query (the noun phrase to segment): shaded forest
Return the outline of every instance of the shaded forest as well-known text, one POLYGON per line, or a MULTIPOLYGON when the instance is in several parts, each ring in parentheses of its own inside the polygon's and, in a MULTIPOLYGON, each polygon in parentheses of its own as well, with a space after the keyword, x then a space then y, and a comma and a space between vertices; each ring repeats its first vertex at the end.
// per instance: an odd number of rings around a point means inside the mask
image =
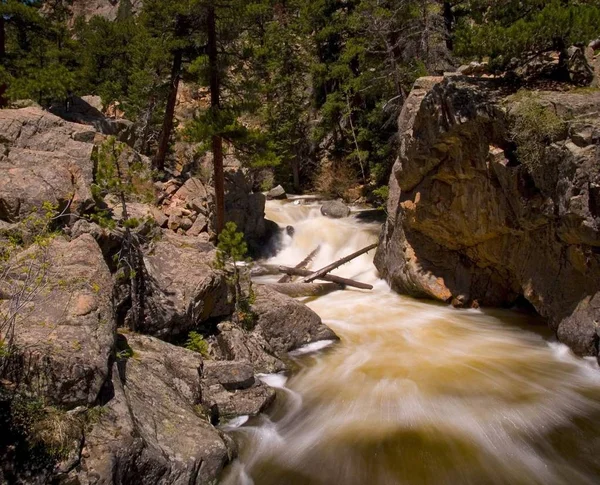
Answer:
POLYGON ((76 95, 100 95, 105 107, 114 106, 136 125, 138 150, 152 157, 158 175, 173 162, 172 144, 178 139, 193 143, 197 152, 214 152, 217 185, 223 154, 232 153, 252 169, 271 168, 272 175, 262 180, 262 190, 277 182, 294 191, 317 190, 343 197, 351 186, 359 185, 376 199, 383 199, 394 156, 398 114, 412 84, 418 77, 452 71, 463 62, 485 60, 489 75, 511 70, 546 51, 564 52, 572 44, 585 44, 599 35, 600 9, 595 1, 437 0, 181 0, 146 0, 140 9, 128 0, 121 1, 115 21, 98 16, 87 19, 72 16, 72 1, 4 0, 0 5, 0 104, 27 98, 47 107, 76 95), (183 84, 200 93, 194 115, 182 122, 174 116, 178 93, 183 84))

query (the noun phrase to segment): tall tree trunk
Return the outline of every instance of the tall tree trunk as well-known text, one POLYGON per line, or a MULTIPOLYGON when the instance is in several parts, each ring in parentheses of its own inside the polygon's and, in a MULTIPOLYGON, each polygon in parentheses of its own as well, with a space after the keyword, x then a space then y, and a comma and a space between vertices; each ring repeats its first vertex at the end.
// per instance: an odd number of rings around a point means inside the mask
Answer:
POLYGON ((443 1, 443 14, 445 26, 446 34, 446 46, 449 51, 453 51, 454 44, 453 43, 454 14, 450 0, 443 1))
MULTIPOLYGON (((220 86, 217 43, 216 16, 214 5, 209 5, 207 15, 208 48, 211 103, 211 108, 216 116, 220 107, 220 86)), ((223 155, 223 142, 222 137, 217 134, 212 137, 212 141, 214 172, 215 195, 216 201, 216 230, 217 236, 221 233, 224 227, 225 219, 224 184, 223 155)))
POLYGON ((183 54, 181 50, 177 50, 174 54, 172 68, 169 94, 162 128, 160 137, 158 150, 154 160, 154 168, 160 171, 164 169, 166 157, 173 128, 174 120, 174 115, 178 91, 181 75, 182 58, 183 54))
MULTIPOLYGON (((5 21, 4 17, 0 14, 0 63, 4 63, 4 59, 6 54, 5 29, 5 21)), ((4 108, 7 104, 7 101, 4 97, 5 91, 6 93, 7 88, 6 84, 0 84, 0 108, 4 108)))

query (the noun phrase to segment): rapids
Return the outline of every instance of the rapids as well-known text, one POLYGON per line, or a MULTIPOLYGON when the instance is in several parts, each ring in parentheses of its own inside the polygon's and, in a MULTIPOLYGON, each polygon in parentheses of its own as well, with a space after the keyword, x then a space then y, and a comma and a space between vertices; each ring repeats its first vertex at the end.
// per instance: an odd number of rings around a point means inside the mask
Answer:
MULTIPOLYGON (((536 484, 591 484, 600 481, 600 372, 594 360, 576 358, 566 347, 556 341, 543 323, 533 316, 514 311, 462 310, 397 295, 379 278, 369 252, 333 273, 376 285, 373 291, 343 290, 306 302, 342 339, 336 344, 316 343, 290 356, 295 370, 289 375, 262 376, 266 383, 277 388, 278 398, 270 413, 249 420, 239 419, 225 427, 240 446, 240 457, 228 469, 221 483, 230 485, 536 484)), ((321 243, 322 249, 311 267, 316 269, 377 240, 380 224, 360 222, 356 217, 338 221, 321 217, 318 206, 295 202, 268 202, 267 217, 281 225, 294 225, 294 237, 285 236, 281 251, 269 262, 294 266, 321 243)))

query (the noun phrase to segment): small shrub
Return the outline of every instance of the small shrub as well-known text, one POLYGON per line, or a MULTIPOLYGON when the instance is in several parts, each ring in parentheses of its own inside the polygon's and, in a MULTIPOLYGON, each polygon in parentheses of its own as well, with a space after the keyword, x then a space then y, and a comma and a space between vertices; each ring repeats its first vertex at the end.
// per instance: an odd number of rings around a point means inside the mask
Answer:
POLYGON ((525 97, 521 94, 521 101, 514 114, 515 118, 511 133, 513 139, 517 146, 517 159, 526 166, 530 173, 538 169, 542 166, 547 146, 557 140, 564 131, 565 127, 564 123, 550 108, 543 105, 533 96, 525 97))
POLYGON ((185 346, 186 349, 196 352, 207 358, 209 357, 209 345, 202 335, 195 331, 191 331, 188 336, 185 346))
POLYGON ((226 270, 229 274, 227 280, 230 286, 233 290, 233 301, 235 309, 234 316, 234 321, 242 325, 245 329, 249 330, 253 328, 256 318, 251 307, 255 298, 249 273, 249 266, 245 266, 238 264, 241 262, 247 262, 251 261, 247 258, 248 248, 242 232, 238 232, 236 224, 232 222, 228 222, 219 236, 219 242, 217 248, 217 255, 215 265, 217 269, 226 270))
POLYGON ((46 405, 38 398, 17 394, 10 403, 9 419, 10 427, 8 431, 15 439, 23 441, 33 455, 45 455, 47 459, 53 459, 60 460, 66 458, 75 447, 81 436, 83 422, 79 417, 69 414, 62 410, 46 405))
POLYGON ((52 407, 45 407, 41 413, 40 417, 34 423, 32 429, 32 436, 34 441, 42 445, 47 449, 51 456, 61 459, 66 458, 73 449, 76 442, 81 436, 82 422, 78 417, 70 415, 63 411, 52 407))
POLYGON ((389 186, 382 186, 372 191, 372 194, 374 198, 374 201, 378 208, 385 208, 389 197, 389 186))

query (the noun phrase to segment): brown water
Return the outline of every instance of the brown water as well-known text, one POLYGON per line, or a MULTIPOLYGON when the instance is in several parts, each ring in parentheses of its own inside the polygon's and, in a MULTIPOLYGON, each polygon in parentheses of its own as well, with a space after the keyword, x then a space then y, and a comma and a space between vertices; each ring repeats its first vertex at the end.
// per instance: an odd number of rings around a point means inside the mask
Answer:
MULTIPOLYGON (((264 380, 278 388, 278 401, 269 414, 227 427, 241 447, 240 459, 231 466, 222 483, 266 485, 519 484, 600 484, 600 371, 595 361, 576 358, 531 316, 507 311, 457 310, 447 306, 412 299, 395 294, 377 276, 370 253, 337 270, 337 274, 375 284, 374 291, 349 290, 337 292, 308 303, 342 339, 330 347, 313 346, 293 356, 297 369, 289 376, 263 376, 264 380)), ((286 237, 283 250, 271 262, 295 265, 320 243, 323 248, 311 267, 318 268, 377 240, 379 225, 361 223, 355 218, 339 221, 322 218, 317 207, 274 202, 268 204, 268 217, 282 225, 293 224, 297 230, 293 239, 286 237)))

